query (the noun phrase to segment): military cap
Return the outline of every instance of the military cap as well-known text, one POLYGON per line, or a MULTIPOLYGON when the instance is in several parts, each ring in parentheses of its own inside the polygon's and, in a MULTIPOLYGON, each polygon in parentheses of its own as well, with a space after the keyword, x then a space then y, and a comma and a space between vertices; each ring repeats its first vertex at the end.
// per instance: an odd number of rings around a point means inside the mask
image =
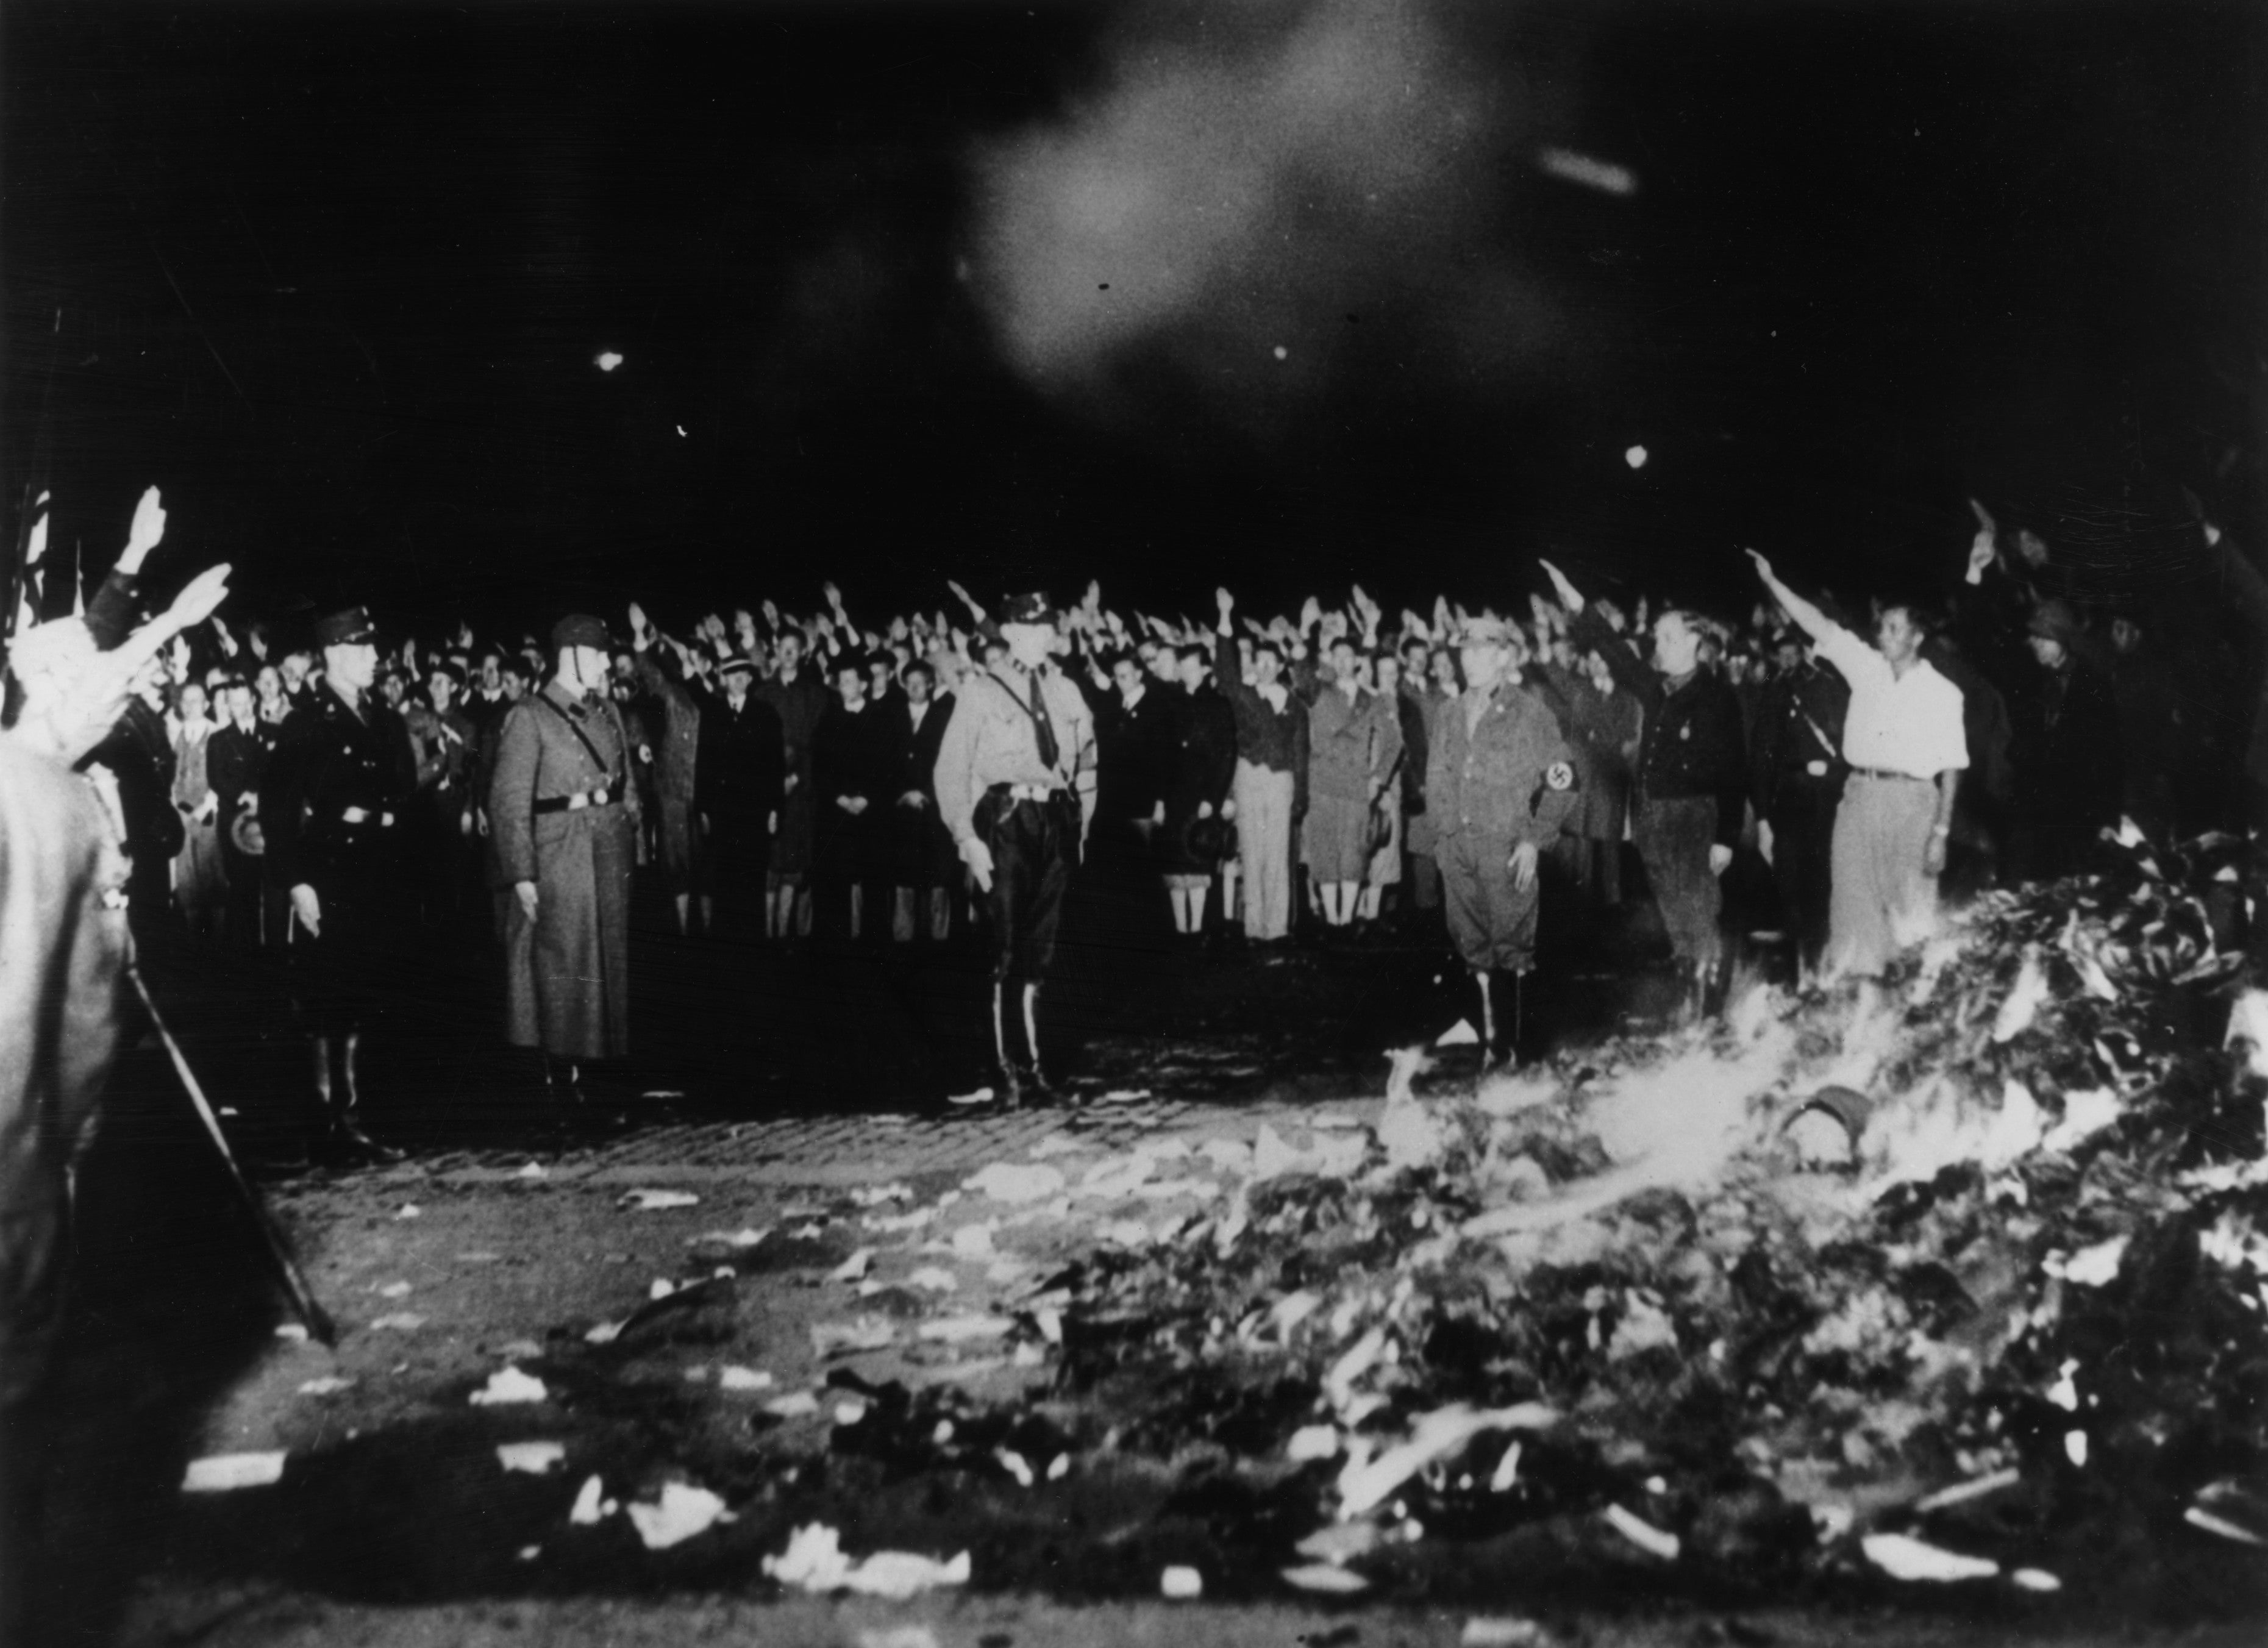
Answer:
POLYGON ((319 620, 314 627, 314 637, 319 647, 374 644, 378 638, 376 629, 364 607, 357 606, 330 614, 319 620))
POLYGON ((1001 625, 1016 624, 1052 626, 1055 615, 1052 605, 1042 592, 1027 592, 1010 595, 1005 598, 998 621, 1001 625))
POLYGON ((611 651, 612 641, 604 623, 597 618, 585 614, 572 614, 560 620, 550 631, 550 644, 554 651, 578 647, 588 647, 604 651, 611 651))

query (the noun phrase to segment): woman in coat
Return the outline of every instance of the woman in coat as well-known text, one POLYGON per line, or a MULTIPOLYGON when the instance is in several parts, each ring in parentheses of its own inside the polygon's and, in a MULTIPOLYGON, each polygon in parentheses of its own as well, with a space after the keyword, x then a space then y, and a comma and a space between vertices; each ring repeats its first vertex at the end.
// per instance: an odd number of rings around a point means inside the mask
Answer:
POLYGON ((1301 860, 1319 887, 1325 921, 1332 928, 1346 927, 1356 913, 1362 880, 1380 840, 1374 813, 1381 794, 1397 780, 1403 743, 1397 710, 1393 704, 1360 683, 1353 642, 1342 635, 1331 641, 1327 657, 1332 678, 1319 684, 1309 707, 1308 810, 1302 828, 1301 860))

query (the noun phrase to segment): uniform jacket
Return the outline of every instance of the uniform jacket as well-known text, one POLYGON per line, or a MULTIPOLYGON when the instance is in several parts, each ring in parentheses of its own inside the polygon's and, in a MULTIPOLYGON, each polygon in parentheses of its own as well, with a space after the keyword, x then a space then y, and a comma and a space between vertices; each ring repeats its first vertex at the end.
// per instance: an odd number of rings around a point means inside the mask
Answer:
POLYGON ((1749 779, 1739 705, 1728 684, 1711 669, 1700 668, 1673 686, 1644 662, 1629 642, 1587 606, 1571 623, 1570 635, 1578 649, 1599 651, 1618 686, 1639 702, 1645 719, 1638 771, 1638 791, 1643 799, 1663 800, 1712 798, 1717 805, 1714 845, 1735 846, 1743 821, 1749 779))
POLYGON ((1554 715, 1532 691, 1507 681, 1495 688, 1477 724, 1469 734, 1463 698, 1444 702, 1436 717, 1429 758, 1426 813, 1438 841, 1467 835, 1508 848, 1524 841, 1547 847, 1573 818, 1579 798, 1573 754, 1554 715))
POLYGON ((629 769, 634 757, 616 706, 610 698, 571 695, 556 680, 512 707, 497 732, 497 752, 488 800, 493 841, 505 883, 533 882, 537 889, 537 913, 531 922, 515 903, 506 907, 506 1004, 509 1041, 566 1058, 620 1057, 629 1048, 628 917, 634 864, 637 793, 629 769), (622 798, 608 806, 534 813, 535 801, 593 791, 602 784, 615 785, 622 798))
POLYGON ((501 722, 488 801, 492 835, 507 884, 538 880, 539 849, 583 813, 556 812, 538 816, 533 803, 589 791, 611 782, 620 784, 625 798, 615 807, 595 810, 630 820, 637 817, 636 790, 630 769, 633 755, 618 710, 610 699, 574 697, 555 681, 515 705, 501 722), (575 732, 578 727, 596 749, 597 760, 575 732))
POLYGON ((1229 796, 1239 752, 1234 710, 1226 696, 1210 683, 1202 683, 1195 693, 1182 693, 1176 707, 1176 746, 1167 784, 1168 820, 1182 820, 1194 815, 1199 803, 1211 803, 1217 811, 1229 796))
POLYGON ((1050 666, 1035 672, 1057 743, 1057 760, 1052 769, 1041 761, 1034 723, 1026 707, 1031 678, 1005 663, 1000 671, 978 670, 966 677, 957 693, 955 711, 946 727, 933 773, 939 814, 957 842, 973 835, 976 805, 992 785, 1029 784, 1076 790, 1086 818, 1090 821, 1094 812, 1096 759, 1094 728, 1086 699, 1069 679, 1050 666))
POLYGON ((1587 679, 1553 666, 1551 673, 1559 680, 1563 703, 1562 727, 1575 756, 1580 800, 1570 832, 1594 842, 1619 842, 1624 835, 1638 752, 1642 739, 1642 716, 1635 700, 1626 692, 1601 693, 1587 679))
POLYGON ((1751 791, 1759 817, 1770 815, 1783 782, 1830 784, 1837 794, 1849 769, 1841 758, 1844 721, 1852 694, 1839 670, 1808 659, 1792 673, 1777 678, 1767 685, 1760 703, 1750 751, 1751 791))
POLYGON ((358 714, 327 686, 308 704, 287 716, 261 780, 260 806, 266 872, 272 884, 286 889, 305 883, 322 893, 328 879, 340 875, 364 875, 383 871, 393 857, 415 788, 416 766, 406 727, 399 716, 366 693, 358 714), (349 808, 359 808, 372 818, 351 823, 344 815, 349 808), (395 820, 390 828, 374 821, 390 814, 395 820))

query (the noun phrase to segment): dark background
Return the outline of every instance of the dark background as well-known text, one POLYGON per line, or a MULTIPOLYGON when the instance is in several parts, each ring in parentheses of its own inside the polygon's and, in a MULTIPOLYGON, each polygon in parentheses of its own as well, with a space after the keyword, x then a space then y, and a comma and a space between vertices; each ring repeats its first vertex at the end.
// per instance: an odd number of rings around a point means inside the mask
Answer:
MULTIPOLYGON (((2249 4, 1426 7, 1476 75, 1519 81, 1521 115, 1482 135, 1461 235, 1426 254, 1440 266, 1516 270, 1523 306, 1498 342, 1486 313, 1445 314, 1433 265, 1326 272, 1286 341, 1328 368, 1248 383, 1160 337, 1116 352, 1097 388, 1038 384, 1008 363, 974 257, 986 147, 1079 115, 1145 39, 1226 35, 1228 9, 855 4, 99 6, 13 0, 4 27, 4 503, 12 533, 26 482, 55 489, 55 550, 107 566, 144 484, 164 486, 173 526, 153 574, 230 558, 247 614, 364 598, 421 627, 461 609, 529 628, 561 605, 645 595, 666 613, 768 594, 804 610, 830 575, 870 612, 1028 579, 1197 610, 1224 578, 1261 601, 1361 580, 1390 600, 1517 597, 1531 555, 1557 549, 1586 578, 1744 600, 1740 543, 1859 590, 1949 577, 1966 546, 1971 493, 2066 548, 2177 580, 2191 562, 2179 489, 2256 539, 2262 514, 2264 13, 2249 4), (1633 167, 1640 190, 1618 199, 1543 177, 1531 159, 1554 142, 1633 167)), ((1264 33, 1312 7, 1243 11, 1264 33)))

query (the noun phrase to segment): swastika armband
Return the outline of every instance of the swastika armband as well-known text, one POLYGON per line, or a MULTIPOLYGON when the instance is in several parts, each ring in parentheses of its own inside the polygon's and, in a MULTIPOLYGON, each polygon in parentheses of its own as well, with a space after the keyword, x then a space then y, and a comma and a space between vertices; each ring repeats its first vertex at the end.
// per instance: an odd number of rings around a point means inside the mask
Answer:
POLYGON ((1563 761, 1553 762, 1547 768, 1544 776, 1544 784, 1548 790, 1557 792, 1569 791, 1575 787, 1575 775, 1571 763, 1563 761))

